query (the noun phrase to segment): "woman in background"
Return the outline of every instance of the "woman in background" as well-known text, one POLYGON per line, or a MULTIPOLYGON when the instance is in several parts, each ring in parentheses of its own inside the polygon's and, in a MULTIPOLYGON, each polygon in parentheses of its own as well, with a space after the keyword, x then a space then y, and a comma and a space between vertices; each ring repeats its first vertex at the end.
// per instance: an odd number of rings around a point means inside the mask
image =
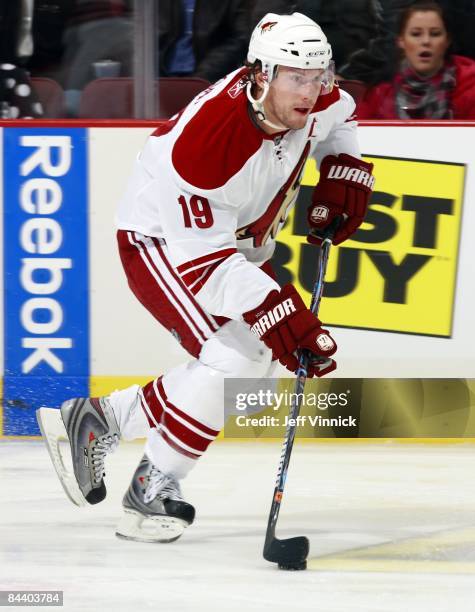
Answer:
POLYGON ((394 78, 389 82, 384 82, 370 88, 359 103, 357 109, 359 119, 475 119, 475 61, 465 57, 450 54, 449 49, 451 41, 442 9, 436 2, 416 2, 402 13, 397 41, 401 54, 401 60, 394 78))

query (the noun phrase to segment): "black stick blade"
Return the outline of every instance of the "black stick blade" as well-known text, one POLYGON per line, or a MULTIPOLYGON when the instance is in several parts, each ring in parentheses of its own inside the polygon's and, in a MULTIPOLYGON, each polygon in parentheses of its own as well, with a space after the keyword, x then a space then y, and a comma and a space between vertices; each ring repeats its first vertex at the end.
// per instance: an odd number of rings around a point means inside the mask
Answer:
POLYGON ((305 536, 293 537, 295 538, 283 539, 273 538, 269 541, 265 543, 263 554, 264 558, 270 562, 277 563, 284 568, 291 568, 296 565, 295 569, 304 569, 301 565, 306 561, 309 551, 309 540, 305 536))
POLYGON ((278 568, 283 570, 292 571, 306 570, 307 568, 307 560, 302 562, 290 564, 284 564, 278 563, 278 568))

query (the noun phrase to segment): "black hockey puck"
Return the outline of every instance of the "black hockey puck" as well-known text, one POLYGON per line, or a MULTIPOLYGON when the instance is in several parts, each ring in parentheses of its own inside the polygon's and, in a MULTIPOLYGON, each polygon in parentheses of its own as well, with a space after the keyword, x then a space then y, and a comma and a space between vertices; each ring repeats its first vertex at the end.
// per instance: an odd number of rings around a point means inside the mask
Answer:
POLYGON ((303 570, 307 569, 307 562, 305 559, 304 561, 300 561, 295 563, 280 563, 278 564, 278 568, 283 570, 294 571, 303 570))

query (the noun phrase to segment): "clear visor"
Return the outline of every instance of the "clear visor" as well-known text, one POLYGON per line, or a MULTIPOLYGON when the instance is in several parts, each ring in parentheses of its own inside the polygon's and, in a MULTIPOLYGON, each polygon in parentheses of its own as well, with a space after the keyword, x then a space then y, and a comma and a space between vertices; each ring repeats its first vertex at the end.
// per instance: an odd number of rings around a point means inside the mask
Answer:
POLYGON ((305 90, 314 94, 321 95, 326 95, 332 92, 335 80, 335 64, 331 60, 327 69, 302 69, 279 66, 276 77, 282 87, 290 91, 300 92, 305 90))

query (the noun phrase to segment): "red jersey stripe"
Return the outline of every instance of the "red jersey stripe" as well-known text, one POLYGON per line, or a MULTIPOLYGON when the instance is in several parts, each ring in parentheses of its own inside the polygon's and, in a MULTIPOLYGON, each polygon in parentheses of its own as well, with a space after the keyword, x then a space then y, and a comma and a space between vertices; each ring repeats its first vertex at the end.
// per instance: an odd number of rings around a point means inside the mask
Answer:
POLYGON ((159 434, 166 443, 177 452, 192 459, 199 459, 201 455, 193 453, 185 449, 177 444, 167 433, 167 432, 160 428, 158 431, 159 434))
POLYGON ((243 168, 248 161, 260 148, 267 135, 250 120, 248 111, 249 103, 245 92, 244 81, 247 77, 248 69, 243 67, 234 77, 223 90, 208 99, 195 115, 191 117, 176 140, 172 150, 172 163, 179 176, 190 185, 200 189, 212 190, 223 186, 243 168))
POLYGON ((186 413, 181 410, 169 401, 163 386, 162 378, 157 379, 157 384, 156 386, 160 397, 165 403, 168 406, 172 409, 181 417, 186 420, 192 425, 198 429, 209 435, 213 436, 217 436, 219 434, 219 430, 215 430, 209 427, 198 421, 186 413))
POLYGON ((187 285, 190 291, 194 294, 202 287, 209 278, 216 268, 220 266, 227 258, 226 257, 216 262, 193 271, 185 274, 182 278, 187 285))
POLYGON ((183 310, 181 314, 184 320, 190 328, 194 330, 194 334, 195 336, 199 335, 200 342, 206 341, 207 338, 202 330, 201 330, 193 319, 192 315, 188 312, 182 304, 181 301, 167 282, 155 264, 145 244, 140 240, 136 238, 135 234, 131 234, 131 239, 143 255, 156 277, 155 280, 166 292, 174 298, 177 304, 179 304, 178 311, 183 310))
POLYGON ((223 249, 202 256, 184 263, 177 266, 177 271, 181 274, 191 268, 198 268, 207 263, 212 263, 217 259, 221 259, 229 256, 232 254, 237 253, 237 248, 226 248, 228 249, 223 249))
POLYGON ((210 277, 219 266, 225 260, 222 260, 212 265, 207 268, 204 275, 197 280, 190 288, 191 293, 195 295, 201 290, 210 277))
POLYGON ((193 419, 166 401, 161 378, 150 382, 143 388, 141 395, 142 405, 150 425, 159 431, 165 433, 167 441, 171 439, 180 451, 191 452, 194 456, 199 456, 206 451, 209 445, 216 437, 219 432, 206 427, 193 419))
MULTIPOLYGON (((162 246, 156 238, 152 238, 154 244, 160 257, 175 280, 183 289, 183 291, 188 291, 183 280, 177 273, 169 261, 162 246)), ((212 315, 206 313, 197 301, 190 295, 189 297, 191 302, 207 324, 213 331, 217 331, 219 326, 212 315)))

